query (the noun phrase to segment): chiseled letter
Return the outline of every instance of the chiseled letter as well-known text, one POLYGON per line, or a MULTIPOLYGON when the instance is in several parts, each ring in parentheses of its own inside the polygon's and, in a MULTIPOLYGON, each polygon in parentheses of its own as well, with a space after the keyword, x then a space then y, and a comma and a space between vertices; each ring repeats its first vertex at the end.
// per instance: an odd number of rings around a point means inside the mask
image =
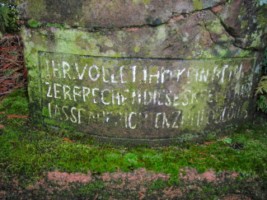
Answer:
POLYGON ((70 80, 71 78, 71 77, 69 73, 70 69, 70 66, 68 62, 64 61, 62 61, 63 74, 63 78, 66 78, 66 74, 70 80))
POLYGON ((45 96, 50 97, 52 98, 53 96, 51 90, 52 92, 51 88, 52 88, 49 82, 45 82, 46 85, 48 85, 48 88, 47 95, 45 96))
POLYGON ((129 119, 128 117, 129 123, 128 124, 130 129, 135 129, 136 128, 136 124, 134 125, 132 125, 132 116, 134 115, 138 115, 134 112, 131 112, 129 115, 129 119))

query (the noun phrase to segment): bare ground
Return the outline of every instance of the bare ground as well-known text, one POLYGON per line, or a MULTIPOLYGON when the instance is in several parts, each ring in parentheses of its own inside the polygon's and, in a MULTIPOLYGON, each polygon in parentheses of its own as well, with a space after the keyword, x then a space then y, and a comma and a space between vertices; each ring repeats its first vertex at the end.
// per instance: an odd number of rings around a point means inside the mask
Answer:
POLYGON ((123 172, 119 171, 111 173, 95 174, 70 173, 55 171, 48 172, 43 178, 30 185, 25 186, 22 179, 19 182, 16 178, 9 182, 1 180, 0 185, 0 199, 141 199, 209 199, 238 200, 267 199, 266 188, 266 182, 255 178, 239 180, 241 175, 235 172, 227 172, 215 173, 212 169, 202 173, 198 173, 195 169, 189 168, 183 168, 178 176, 179 181, 175 183, 170 183, 170 176, 166 174, 152 172, 142 168, 131 172, 123 172))

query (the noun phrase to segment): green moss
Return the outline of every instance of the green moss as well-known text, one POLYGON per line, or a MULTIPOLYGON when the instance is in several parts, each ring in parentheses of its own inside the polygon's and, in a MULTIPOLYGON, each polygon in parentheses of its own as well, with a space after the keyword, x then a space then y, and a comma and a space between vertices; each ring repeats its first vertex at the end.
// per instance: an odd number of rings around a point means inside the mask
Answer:
POLYGON ((42 23, 33 19, 30 19, 27 23, 29 27, 33 28, 37 28, 41 26, 42 24, 42 23))
POLYGON ((219 19, 215 19, 217 20, 214 20, 209 23, 208 24, 207 26, 211 32, 218 34, 220 34, 224 33, 224 29, 222 25, 221 24, 219 19))
MULTIPOLYGON (((163 188, 168 184, 172 184, 177 182, 177 177, 181 168, 188 167, 196 168, 197 170, 202 172, 211 168, 219 172, 223 170, 230 171, 234 171, 247 175, 258 175, 260 178, 266 176, 266 166, 265 162, 267 149, 266 138, 266 123, 259 127, 245 127, 237 132, 233 132, 227 137, 232 141, 227 143, 225 138, 221 139, 215 137, 206 145, 191 145, 186 148, 178 148, 175 146, 159 148, 132 148, 116 147, 91 145, 93 141, 77 140, 68 143, 60 137, 55 135, 54 131, 48 132, 41 129, 37 129, 32 125, 27 126, 23 121, 10 120, 5 126, 4 132, 0 136, 0 167, 1 173, 7 176, 17 177, 22 180, 24 184, 40 179, 41 176, 48 171, 55 170, 71 172, 77 172, 88 173, 88 171, 94 173, 114 172, 118 170, 125 171, 130 171, 142 167, 155 172, 159 172, 169 174, 174 182, 167 182, 158 181, 152 184, 150 188, 152 190, 163 188), (242 144, 243 150, 234 150, 234 144, 242 144)), ((75 191, 80 194, 88 194, 103 188, 102 182, 95 182, 90 184, 86 185, 75 191)), ((13 94, 9 97, 16 105, 16 101, 27 101, 24 93, 19 92, 13 94)), ((10 106, 3 106, 1 110, 8 111, 10 106)), ((13 110, 14 113, 21 112, 20 110, 13 110)))
POLYGON ((255 32, 252 34, 251 35, 251 40, 252 42, 250 46, 253 47, 257 47, 261 46, 262 42, 262 37, 261 37, 263 34, 261 30, 259 32, 255 32))
MULTIPOLYGON (((118 50, 111 38, 115 37, 114 41, 125 42, 128 36, 126 31, 119 31, 111 37, 99 32, 95 33, 78 30, 69 30, 57 28, 50 28, 44 27, 33 31, 24 29, 22 34, 25 42, 25 53, 31 81, 29 83, 29 90, 31 98, 31 104, 37 103, 36 110, 41 109, 47 105, 48 101, 42 104, 41 99, 46 99, 45 92, 41 94, 41 88, 44 84, 39 88, 40 82, 55 82, 60 81, 60 83, 68 85, 72 87, 76 85, 87 86, 91 88, 102 88, 106 87, 119 92, 128 89, 132 91, 140 89, 142 90, 146 89, 150 90, 159 89, 165 89, 167 85, 161 84, 137 84, 131 83, 121 84, 118 88, 111 84, 107 86, 101 81, 97 82, 86 80, 79 81, 75 75, 71 74, 72 80, 53 79, 45 77, 45 68, 47 58, 60 62, 64 60, 68 62, 73 66, 76 61, 82 66, 95 64, 98 66, 104 66, 111 69, 111 73, 115 72, 112 67, 122 65, 128 66, 127 59, 123 61, 114 59, 91 59, 80 55, 89 55, 114 57, 129 56, 123 48, 118 50), (58 52, 55 54, 41 56, 37 51, 52 52, 58 52), (37 63, 41 64, 42 69, 38 70, 37 63), (42 79, 40 79, 40 70, 42 73, 42 79)), ((213 82, 210 78, 206 81, 198 81, 184 79, 179 85, 179 95, 181 101, 190 101, 190 105, 177 105, 170 109, 177 111, 181 111, 184 117, 183 126, 180 130, 185 133, 189 130, 200 132, 205 128, 208 122, 208 117, 209 111, 213 111, 208 102, 210 88, 217 97, 215 104, 221 109, 226 105, 225 96, 227 91, 232 83, 228 82, 221 84, 216 88, 210 84, 213 82), (188 96, 188 91, 191 91, 195 96, 188 96), (202 116, 202 110, 207 111, 206 114, 202 116), (200 117, 202 121, 198 121, 200 117)), ((120 117, 121 113, 150 111, 148 107, 131 103, 124 106, 118 105, 103 106, 92 102, 81 103, 65 100, 64 105, 69 106, 73 106, 97 113, 104 111, 114 113, 116 119, 120 117)), ((191 71, 196 73, 197 70, 204 70, 204 74, 208 72, 212 74, 214 67, 217 63, 220 69, 225 61, 214 61, 208 60, 203 62, 199 61, 192 61, 188 64, 191 71)), ((166 26, 160 26, 156 28, 156 33, 148 39, 150 44, 154 41, 153 45, 158 45, 165 41, 167 33, 166 26)), ((213 58, 214 56, 210 49, 203 49, 199 43, 193 53, 196 58, 213 58)), ((216 34, 222 31, 217 20, 206 25, 216 34)), ((142 46, 142 49, 133 45, 131 50, 141 54, 146 48, 150 55, 153 51, 149 51, 150 45, 142 46)), ((225 57, 230 53, 226 50, 215 45, 215 50, 221 57, 225 57)), ((94 129, 98 134, 103 135, 102 131, 106 131, 111 128, 108 126, 104 126, 99 130, 94 129)), ((135 60, 138 66, 146 66, 146 62, 135 60)), ((158 69, 149 65, 152 74, 156 74, 158 69)), ((63 105, 63 102, 50 99, 53 104, 58 104, 63 105)), ((131 80, 131 73, 125 74, 125 80, 131 80)), ((98 124, 91 124, 87 128, 86 132, 90 132, 92 125, 102 126, 98 124)), ((111 133, 114 137, 116 133, 114 126, 111 133)), ((234 63, 229 60, 229 66, 235 67, 234 63)), ((136 78, 136 80, 142 80, 141 73, 136 78)), ((43 115, 48 116, 47 109, 44 109, 43 115)), ((189 140, 193 138, 187 134, 185 139, 189 140)), ((124 96, 130 98, 130 92, 124 96)), ((216 113, 217 119, 221 113, 216 113)), ((164 107, 160 112, 166 111, 164 107)), ((107 98, 111 99, 111 93, 107 98)), ((105 119, 102 116, 100 121, 105 119)), ((66 121, 61 126, 65 126, 66 121)), ((120 136, 124 134, 119 132, 120 136)), ((54 123, 47 120, 52 124, 54 123)))
POLYGON ((150 0, 132 0, 134 4, 141 4, 141 3, 146 5, 150 3, 152 1, 150 0))
MULTIPOLYGON (((114 148, 106 145, 98 146, 91 143, 77 140, 71 142, 67 142, 53 132, 48 132, 41 129, 33 128, 33 125, 27 126, 24 122, 20 123, 14 120, 10 120, 6 125, 3 134, 0 135, 0 165, 1 173, 3 173, 22 178, 24 183, 35 180, 44 173, 51 170, 56 170, 69 172, 96 173, 113 172, 118 170, 129 171, 142 167, 157 172, 165 173, 170 175, 172 180, 176 180, 180 169, 186 167, 191 167, 203 172, 211 168, 217 171, 235 171, 244 174, 255 174, 261 177, 266 176, 265 163, 267 149, 266 138, 266 123, 259 127, 246 127, 237 132, 233 132, 227 137, 232 140, 229 144, 225 139, 214 138, 206 145, 190 145, 186 148, 179 148, 175 146, 156 148, 130 148, 118 147, 114 148), (232 146, 237 143, 242 144, 244 148, 241 150, 235 150, 232 146)), ((161 182, 157 182, 152 185, 152 189, 164 187, 165 183, 161 182)), ((98 187, 91 185, 80 190, 82 193, 98 187)), ((17 92, 16 97, 25 98, 25 96, 17 92)))
POLYGON ((214 54, 213 53, 210 49, 206 49, 201 46, 201 44, 197 43, 194 47, 191 54, 192 56, 188 58, 193 59, 205 59, 214 58, 214 54))
POLYGON ((241 57, 247 57, 251 56, 251 51, 247 50, 239 50, 241 51, 237 54, 241 57))
POLYGON ((206 22, 205 27, 212 36, 216 38, 215 41, 217 42, 214 42, 220 44, 225 43, 231 43, 233 42, 233 38, 227 33, 226 32, 219 19, 215 18, 217 19, 206 22))
POLYGON ((113 42, 109 39, 105 39, 107 40, 103 41, 105 45, 105 46, 109 47, 113 47, 114 46, 113 42))
POLYGON ((246 20, 242 20, 241 23, 241 29, 244 30, 249 26, 249 22, 246 20))
POLYGON ((164 26, 159 26, 156 31, 157 31, 156 36, 155 36, 157 41, 160 41, 158 42, 163 41, 165 40, 167 36, 166 27, 164 26))
POLYGON ((44 26, 48 27, 61 28, 61 29, 65 27, 65 25, 56 23, 46 23, 46 25, 44 26))
POLYGON ((257 21, 260 27, 261 28, 265 28, 267 24, 266 19, 266 17, 267 13, 266 15, 267 6, 265 6, 265 8, 259 9, 257 13, 257 21))
POLYGON ((227 49, 219 47, 221 46, 216 46, 215 48, 217 51, 219 55, 219 57, 223 57, 221 58, 225 57, 228 57, 230 53, 231 52, 227 49))
POLYGON ((135 46, 134 48, 134 52, 137 53, 140 51, 140 46, 135 46))
POLYGON ((159 179, 154 182, 149 186, 149 190, 154 191, 160 190, 165 188, 169 186, 170 184, 166 181, 164 181, 160 179, 159 179))
POLYGON ((202 0, 193 0, 193 6, 195 10, 199 10, 203 9, 203 4, 202 0))
POLYGON ((7 114, 13 114, 17 113, 20 115, 27 115, 29 111, 28 108, 28 100, 26 96, 27 93, 28 92, 23 89, 18 89, 9 95, 1 102, 0 107, 0 111, 7 111, 7 114))
POLYGON ((84 185, 83 185, 73 192, 78 196, 81 197, 86 196, 86 198, 95 198, 95 194, 100 193, 101 193, 101 198, 107 198, 107 200, 109 196, 106 196, 104 192, 103 194, 103 190, 105 187, 104 183, 101 181, 96 181, 96 182, 84 185))

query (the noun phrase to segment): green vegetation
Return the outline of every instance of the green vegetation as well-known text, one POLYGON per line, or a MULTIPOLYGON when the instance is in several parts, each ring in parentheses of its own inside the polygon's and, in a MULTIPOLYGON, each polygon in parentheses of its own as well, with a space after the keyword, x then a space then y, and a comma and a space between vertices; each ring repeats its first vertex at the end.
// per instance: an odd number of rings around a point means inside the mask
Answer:
POLYGON ((267 50, 266 48, 264 55, 263 63, 262 64, 262 68, 265 73, 263 76, 262 76, 257 88, 256 93, 258 96, 257 105, 259 110, 265 113, 267 113, 267 73, 267 50))
POLYGON ((18 11, 17 11, 15 6, 14 5, 2 3, 0 1, 0 32, 5 33, 11 33, 18 32, 19 28, 17 21, 18 21, 18 11))
POLYGON ((3 99, 0 104, 0 112, 2 111, 6 113, 7 114, 14 114, 14 113, 22 115, 28 115, 28 99, 26 98, 26 94, 27 95, 25 90, 17 90, 9 95, 8 98, 3 99))
POLYGON ((33 28, 37 28, 41 26, 42 25, 41 22, 39 22, 33 19, 30 19, 28 22, 29 27, 33 28))
POLYGON ((84 185, 80 187, 76 192, 75 190, 76 195, 86 196, 85 195, 92 198, 94 197, 93 195, 96 191, 100 191, 104 189, 104 185, 103 182, 99 181, 97 181, 97 182, 89 184, 84 185))
MULTIPOLYGON (((0 141, 0 171, 6 177, 14 176, 24 180, 25 184, 39 179, 45 172, 56 170, 70 172, 81 172, 86 173, 89 171, 93 173, 114 172, 118 170, 125 171, 131 171, 138 168, 145 168, 152 171, 165 173, 171 176, 171 183, 176 183, 179 169, 186 167, 196 168, 200 172, 210 169, 214 169, 218 172, 226 170, 239 172, 245 177, 253 175, 265 178, 267 177, 266 169, 267 161, 267 124, 265 123, 256 127, 246 127, 235 132, 229 133, 227 138, 212 139, 202 144, 194 144, 187 146, 175 146, 155 148, 135 147, 128 148, 124 147, 114 147, 107 145, 92 145, 93 141, 85 142, 77 141, 72 138, 62 137, 63 133, 56 133, 38 128, 36 128, 26 119, 8 117, 10 114, 17 115, 25 115, 28 111, 28 104, 25 95, 25 91, 20 90, 10 96, 2 101, 0 109, 0 124, 6 126, 1 130, 0 141)), ((152 187, 161 187, 162 183, 158 182, 152 187)))
POLYGON ((64 25, 63 24, 51 23, 43 23, 39 21, 33 20, 35 19, 31 19, 27 21, 27 26, 31 27, 32 28, 47 27, 59 28, 60 29, 64 28, 64 25))

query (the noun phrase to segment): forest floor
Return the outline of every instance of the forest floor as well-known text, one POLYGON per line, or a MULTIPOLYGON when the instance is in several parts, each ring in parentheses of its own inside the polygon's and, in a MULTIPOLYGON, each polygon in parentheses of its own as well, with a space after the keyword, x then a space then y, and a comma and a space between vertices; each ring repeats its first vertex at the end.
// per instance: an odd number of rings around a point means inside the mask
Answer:
POLYGON ((206 140, 201 143, 186 143, 165 147, 147 147, 143 146, 131 147, 97 144, 91 137, 83 138, 79 133, 70 133, 66 131, 53 131, 32 123, 29 116, 27 93, 25 89, 27 74, 23 59, 23 45, 19 37, 15 35, 7 35, 0 39, 0 199, 113 199, 217 199, 232 200, 267 199, 267 124, 266 116, 257 119, 253 122, 233 131, 229 130, 224 136, 219 136, 214 133, 209 133, 206 140))
POLYGON ((253 122, 233 131, 229 130, 225 136, 220 136, 210 133, 205 141, 201 143, 185 143, 180 145, 164 147, 128 147, 96 144, 92 138, 81 139, 81 135, 60 131, 55 132, 33 124, 29 119, 28 102, 26 90, 20 89, 6 96, 0 103, 0 199, 226 199, 232 200, 243 199, 267 199, 267 125, 266 118, 260 118, 253 122))

